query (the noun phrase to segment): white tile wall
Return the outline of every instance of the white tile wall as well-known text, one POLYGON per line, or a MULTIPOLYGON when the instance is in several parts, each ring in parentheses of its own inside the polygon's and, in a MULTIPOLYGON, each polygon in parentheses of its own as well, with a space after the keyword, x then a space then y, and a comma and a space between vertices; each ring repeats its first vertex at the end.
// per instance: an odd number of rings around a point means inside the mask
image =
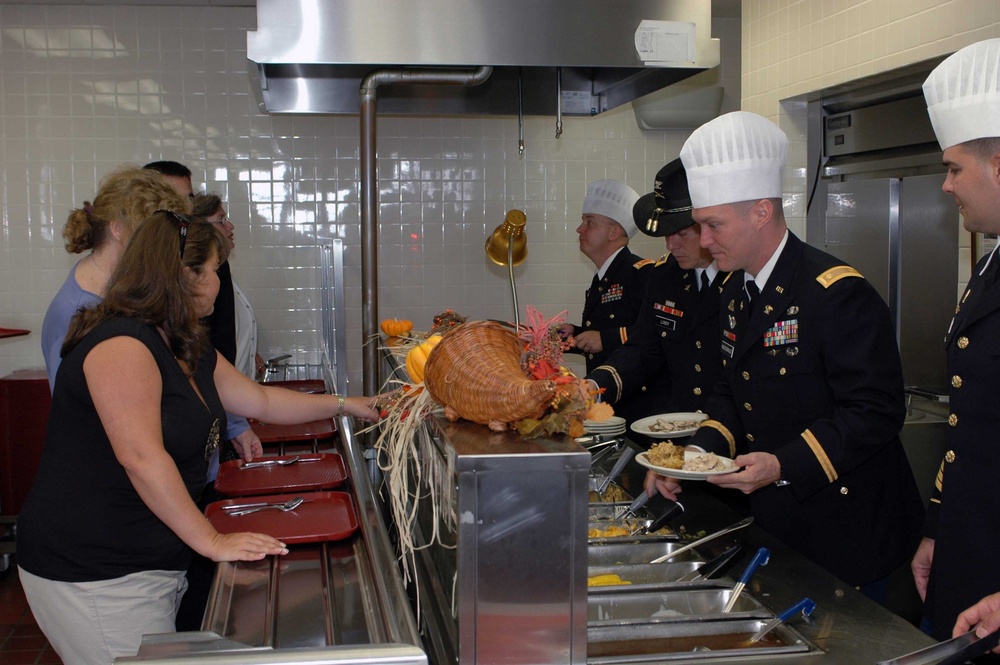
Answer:
MULTIPOLYGON (((259 111, 247 76, 246 31, 255 27, 255 10, 241 7, 72 6, 0 3, 0 327, 29 328, 31 336, 0 340, 0 377, 15 369, 43 366, 38 337, 45 308, 77 258, 63 251, 60 233, 70 209, 93 197, 100 177, 119 163, 171 159, 191 166, 196 186, 216 191, 229 201, 230 216, 237 224, 233 274, 254 305, 260 329, 260 352, 265 358, 289 352, 300 365, 319 362, 319 237, 343 237, 345 244, 349 365, 352 393, 360 390, 361 328, 358 119, 344 116, 269 116, 259 111)), ((380 315, 412 318, 425 329, 434 314, 449 308, 473 318, 514 318, 505 269, 488 264, 482 249, 486 236, 511 208, 522 208, 528 216, 529 260, 515 271, 521 308, 530 303, 551 315, 568 308, 571 319, 578 319, 592 268, 577 250, 575 231, 587 181, 606 177, 623 179, 641 193, 649 190, 655 171, 678 154, 687 131, 638 131, 629 105, 592 118, 565 118, 563 137, 555 140, 555 118, 530 116, 525 123, 526 155, 518 156, 516 117, 380 118, 378 128, 380 207, 380 315)), ((725 112, 739 105, 740 20, 725 19, 714 21, 713 34, 722 39, 725 112)), ((652 258, 664 253, 662 242, 640 237, 636 251, 652 258)))

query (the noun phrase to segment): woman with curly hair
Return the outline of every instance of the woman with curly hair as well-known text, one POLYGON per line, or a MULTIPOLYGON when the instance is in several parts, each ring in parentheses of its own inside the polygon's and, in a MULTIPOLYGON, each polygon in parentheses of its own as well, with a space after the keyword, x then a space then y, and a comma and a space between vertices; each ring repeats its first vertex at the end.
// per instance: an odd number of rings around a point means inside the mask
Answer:
POLYGON ((63 229, 66 251, 76 254, 91 252, 76 264, 47 309, 42 328, 42 347, 51 391, 60 361, 60 353, 71 319, 80 309, 93 307, 101 301, 109 279, 135 227, 158 209, 190 213, 190 200, 180 195, 159 173, 126 163, 102 178, 97 196, 71 212, 63 229))

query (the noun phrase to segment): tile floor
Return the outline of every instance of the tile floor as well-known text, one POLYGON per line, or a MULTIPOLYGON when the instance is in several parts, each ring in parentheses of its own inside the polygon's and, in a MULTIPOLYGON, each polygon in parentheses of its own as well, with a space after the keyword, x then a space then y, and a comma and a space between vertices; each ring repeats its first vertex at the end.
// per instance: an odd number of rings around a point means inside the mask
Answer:
POLYGON ((54 664, 61 664, 62 660, 52 649, 36 623, 29 608, 17 576, 16 564, 12 563, 10 572, 1 573, 0 586, 0 661, 3 665, 54 664))

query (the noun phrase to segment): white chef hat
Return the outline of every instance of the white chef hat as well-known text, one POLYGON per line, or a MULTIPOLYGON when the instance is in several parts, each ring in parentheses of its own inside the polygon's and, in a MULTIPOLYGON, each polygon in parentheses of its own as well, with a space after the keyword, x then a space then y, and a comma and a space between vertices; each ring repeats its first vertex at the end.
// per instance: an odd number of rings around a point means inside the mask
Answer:
POLYGON ((633 189, 623 182, 612 180, 601 180, 589 183, 583 207, 582 214, 597 214, 606 216, 618 222, 625 230, 630 239, 639 231, 633 220, 632 210, 639 196, 633 189))
POLYGON ((923 84, 923 90, 933 128, 942 150, 964 142, 979 138, 1000 137, 1000 39, 988 39, 961 49, 947 58, 934 69, 923 84))
POLYGON ((722 115, 696 129, 682 146, 680 157, 686 171, 693 208, 701 208, 730 203, 768 198, 780 198, 782 194, 782 174, 786 160, 788 140, 784 132, 766 118, 753 113, 740 111, 722 115))

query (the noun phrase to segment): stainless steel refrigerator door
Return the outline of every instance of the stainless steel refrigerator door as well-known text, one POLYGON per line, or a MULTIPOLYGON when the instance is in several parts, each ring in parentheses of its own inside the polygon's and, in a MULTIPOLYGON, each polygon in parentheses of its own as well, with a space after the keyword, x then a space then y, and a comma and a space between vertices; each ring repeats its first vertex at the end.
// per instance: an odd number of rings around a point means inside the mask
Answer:
POLYGON ((825 244, 828 251, 858 269, 877 290, 889 306, 896 327, 906 385, 946 391, 946 364, 943 348, 943 337, 954 309, 957 291, 959 221, 953 200, 941 191, 944 174, 828 183, 825 213, 825 244))

